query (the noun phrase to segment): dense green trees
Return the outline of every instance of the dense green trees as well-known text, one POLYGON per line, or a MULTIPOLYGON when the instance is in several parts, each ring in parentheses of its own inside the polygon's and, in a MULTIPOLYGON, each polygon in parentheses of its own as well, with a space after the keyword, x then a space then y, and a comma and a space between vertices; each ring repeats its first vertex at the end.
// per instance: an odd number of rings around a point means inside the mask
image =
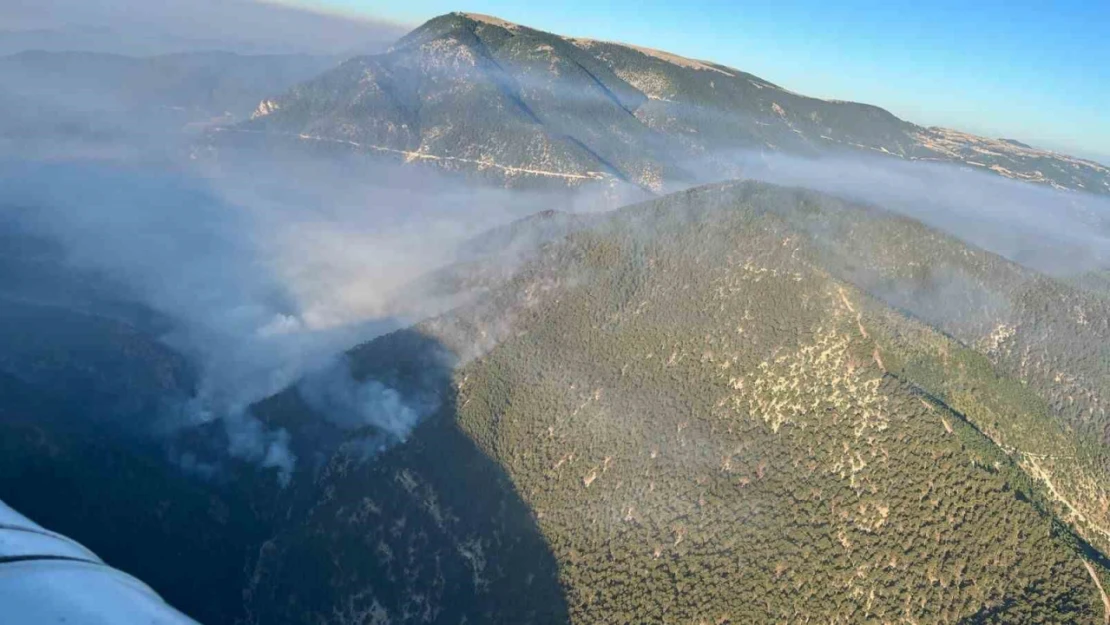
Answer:
MULTIPOLYGON (((1104 617, 1099 589, 1088 569, 1110 581, 1093 529, 1099 470, 1077 413, 1061 412, 1039 383, 1008 365, 1003 351, 1021 342, 1082 380, 1098 380, 1098 371, 1082 365, 1099 350, 1072 351, 1034 333, 1082 294, 929 231, 914 222, 800 191, 743 183, 703 188, 602 216, 563 221, 538 238, 516 227, 500 234, 509 249, 518 237, 545 242, 532 260, 509 272, 497 270, 498 259, 478 260, 430 282, 444 288, 462 283, 487 289, 483 298, 418 327, 421 343, 456 354, 451 401, 407 443, 366 464, 338 452, 303 486, 308 520, 289 527, 259 559, 255 606, 281 606, 280 614, 312 614, 321 622, 426 622, 464 618, 506 622, 818 623, 1100 623, 1104 617), (327 579, 318 589, 286 594, 294 563, 327 579), (1047 301, 1031 297, 1038 287, 1059 289, 1047 301)), ((390 357, 409 340, 394 334, 351 353, 358 377, 384 375, 402 387, 432 361, 390 357)), ((1093 300, 1082 299, 1088 324, 1073 324, 1079 338, 1106 318, 1093 300)))
MULTIPOLYGON (((987 358, 880 305, 814 263, 804 243, 766 203, 749 199, 719 210, 694 203, 685 214, 659 213, 637 230, 623 227, 653 207, 637 207, 560 244, 558 273, 579 278, 540 301, 511 338, 462 370, 460 425, 506 469, 558 558, 573 618, 582 622, 957 622, 1097 622, 1100 602, 1076 548, 1063 539, 1036 486, 1008 456, 944 402, 955 396, 985 418, 1016 419, 998 427, 1036 437, 1058 433, 1041 400, 1024 386, 997 375, 987 358), (939 369, 935 359, 909 356, 911 350, 951 349, 960 362, 939 369)), ((516 289, 553 271, 550 259, 518 278, 516 289)))

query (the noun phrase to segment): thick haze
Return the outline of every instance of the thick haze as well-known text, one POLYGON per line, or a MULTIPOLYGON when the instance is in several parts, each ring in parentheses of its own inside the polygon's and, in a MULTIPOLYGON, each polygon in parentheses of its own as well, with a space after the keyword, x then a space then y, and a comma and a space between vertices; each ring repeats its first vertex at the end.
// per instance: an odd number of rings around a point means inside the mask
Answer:
POLYGON ((217 50, 254 54, 306 54, 349 55, 381 51, 406 31, 405 27, 367 17, 351 17, 250 0, 8 0, 0 5, 0 54, 9 54, 25 50, 90 51, 135 55, 163 54, 176 52, 217 50))

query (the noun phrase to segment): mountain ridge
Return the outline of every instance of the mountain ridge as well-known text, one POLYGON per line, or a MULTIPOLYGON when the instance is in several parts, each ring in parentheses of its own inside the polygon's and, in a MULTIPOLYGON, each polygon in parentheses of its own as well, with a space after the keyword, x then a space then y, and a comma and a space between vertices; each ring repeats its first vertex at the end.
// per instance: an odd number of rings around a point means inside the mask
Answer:
POLYGON ((811 157, 869 154, 902 160, 951 163, 1018 180, 1100 194, 1110 194, 1110 169, 1096 163, 1000 139, 991 139, 949 129, 918 126, 872 104, 805 97, 742 70, 635 45, 560 36, 483 14, 451 13, 431 19, 401 38, 385 54, 353 58, 337 69, 262 102, 253 120, 223 129, 224 134, 254 133, 333 145, 483 176, 499 184, 517 186, 545 179, 573 186, 594 181, 625 182, 656 194, 698 183, 744 176, 736 153, 768 151, 811 157))

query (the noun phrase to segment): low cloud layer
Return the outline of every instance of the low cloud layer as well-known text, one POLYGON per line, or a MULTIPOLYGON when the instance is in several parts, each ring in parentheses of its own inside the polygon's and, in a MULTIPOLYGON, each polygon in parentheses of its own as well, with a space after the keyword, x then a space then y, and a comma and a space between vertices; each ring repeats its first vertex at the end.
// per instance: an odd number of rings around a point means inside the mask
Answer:
POLYGON ((732 162, 741 176, 778 184, 805 187, 872 204, 907 215, 982 248, 1039 271, 1064 278, 1110 268, 1110 200, 1085 193, 1062 190, 1016 181, 956 165, 903 161, 892 158, 857 156, 829 156, 821 158, 805 158, 773 153, 740 152, 716 159, 732 162))

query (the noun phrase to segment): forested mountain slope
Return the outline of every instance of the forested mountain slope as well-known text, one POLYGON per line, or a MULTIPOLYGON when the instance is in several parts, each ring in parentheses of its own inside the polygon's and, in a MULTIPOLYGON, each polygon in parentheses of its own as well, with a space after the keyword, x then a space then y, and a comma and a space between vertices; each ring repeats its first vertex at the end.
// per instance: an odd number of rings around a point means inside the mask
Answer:
MULTIPOLYGON (((403 446, 379 446, 383 433, 370 426, 349 434, 311 469, 301 465, 288 490, 276 496, 279 529, 252 566, 247 605, 256 622, 457 621, 548 622, 567 614, 572 622, 1020 622, 1101 623, 1106 618, 1101 590, 1109 579, 1105 550, 1106 418, 1100 407, 1106 304, 898 216, 805 191, 744 182, 704 187, 595 217, 538 216, 489 236, 509 248, 520 236, 546 241, 532 261, 506 275, 495 255, 439 275, 444 289, 485 284, 487 295, 445 316, 358 347, 349 354, 354 379, 395 389, 411 405, 438 405, 403 446), (1056 375, 1071 376, 1088 394, 1060 397, 1056 375), (1057 324, 1079 306, 1087 323, 1057 324)), ((294 441, 326 440, 302 390, 292 389, 254 408, 267 423, 288 428, 294 441)))

